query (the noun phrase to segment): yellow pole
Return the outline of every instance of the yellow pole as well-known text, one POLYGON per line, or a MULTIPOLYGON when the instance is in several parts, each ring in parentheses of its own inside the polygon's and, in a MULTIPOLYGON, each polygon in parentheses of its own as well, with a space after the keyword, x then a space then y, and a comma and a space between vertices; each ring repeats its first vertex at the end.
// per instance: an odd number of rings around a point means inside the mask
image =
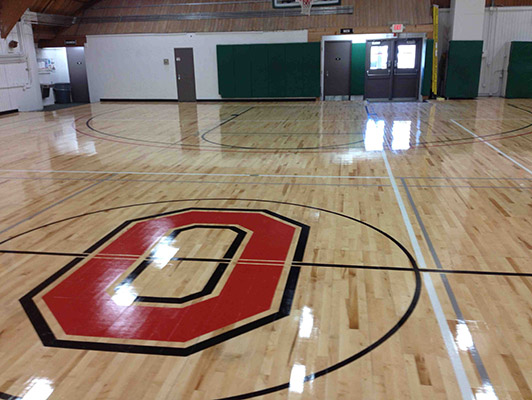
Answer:
POLYGON ((438 27, 439 19, 438 21, 439 13, 439 6, 434 4, 432 8, 433 18, 433 48, 432 71, 432 92, 434 96, 437 96, 437 82, 438 60, 437 56, 438 52, 438 27))

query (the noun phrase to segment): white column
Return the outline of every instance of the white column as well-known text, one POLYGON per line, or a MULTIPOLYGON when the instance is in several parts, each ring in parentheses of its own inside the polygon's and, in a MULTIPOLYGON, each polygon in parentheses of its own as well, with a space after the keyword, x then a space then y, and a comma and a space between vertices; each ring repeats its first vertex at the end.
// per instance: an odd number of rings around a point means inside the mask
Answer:
POLYGON ((485 0, 451 0, 451 31, 450 40, 482 40, 483 36, 484 10, 485 10, 485 0))

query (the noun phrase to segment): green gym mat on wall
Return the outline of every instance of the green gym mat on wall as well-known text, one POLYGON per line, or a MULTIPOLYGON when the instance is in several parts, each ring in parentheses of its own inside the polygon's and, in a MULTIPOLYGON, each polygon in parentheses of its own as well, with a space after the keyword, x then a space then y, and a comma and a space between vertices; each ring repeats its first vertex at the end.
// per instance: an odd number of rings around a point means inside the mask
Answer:
POLYGON ((450 98, 474 98, 478 96, 478 91, 480 75, 482 55, 483 41, 450 41, 449 46, 447 72, 445 90, 445 97, 450 98))
POLYGON ((515 41, 511 43, 509 63, 508 66, 508 74, 506 90, 506 98, 532 98, 532 42, 527 42, 515 41))
POLYGON ((351 60, 351 66, 350 95, 364 95, 365 75, 365 65, 366 47, 366 43, 352 43, 351 60))
POLYGON ((320 43, 285 43, 283 44, 225 45, 217 45, 217 53, 219 92, 222 98, 243 98, 320 97, 320 43))

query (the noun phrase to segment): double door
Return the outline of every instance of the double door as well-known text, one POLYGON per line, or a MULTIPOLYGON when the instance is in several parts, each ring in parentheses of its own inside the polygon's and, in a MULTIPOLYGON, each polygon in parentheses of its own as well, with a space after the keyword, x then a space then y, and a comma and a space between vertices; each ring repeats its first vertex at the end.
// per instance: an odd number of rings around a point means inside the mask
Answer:
POLYGON ((367 41, 366 46, 366 56, 365 99, 384 100, 417 100, 419 97, 421 73, 421 61, 422 47, 423 43, 422 39, 414 38, 416 39, 395 39, 375 40, 367 41))

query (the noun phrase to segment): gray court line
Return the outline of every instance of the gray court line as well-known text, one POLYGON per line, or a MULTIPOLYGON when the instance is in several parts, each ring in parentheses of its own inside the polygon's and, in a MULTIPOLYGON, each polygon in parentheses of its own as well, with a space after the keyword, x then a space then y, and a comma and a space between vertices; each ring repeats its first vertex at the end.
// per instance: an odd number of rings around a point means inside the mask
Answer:
POLYGON ((501 177, 475 177, 477 178, 469 177, 443 177, 441 176, 437 177, 433 177, 427 176, 429 177, 415 176, 404 176, 406 177, 401 177, 399 178, 410 179, 416 179, 439 180, 446 180, 444 179, 453 180, 528 180, 526 181, 532 180, 532 178, 523 178, 501 177))
MULTIPOLYGON (((474 400, 471 384, 466 373, 455 342, 433 283, 431 275, 427 272, 423 272, 423 282, 427 292, 445 346, 463 399, 474 400)), ((424 256, 412 224, 410 219, 387 157, 385 150, 382 150, 382 157, 389 176, 400 212, 420 269, 421 271, 427 268, 424 256)))
POLYGON ((78 195, 94 187, 111 178, 111 176, 107 179, 103 179, 76 192, 52 204, 37 212, 6 228, 0 231, 0 235, 15 227, 41 214, 58 205, 63 203, 68 200, 69 200, 78 195))
POLYGON ((452 119, 451 118, 451 122, 460 127, 467 132, 487 145, 501 155, 531 175, 532 175, 532 170, 531 170, 516 160, 505 153, 501 150, 470 130, 459 123, 452 119))
POLYGON ((335 179, 388 179, 388 176, 355 176, 311 175, 283 174, 265 174, 243 173, 220 173, 168 172, 148 172, 126 171, 101 171, 79 170, 40 170, 18 169, 0 169, 0 172, 16 172, 39 173, 62 173, 85 174, 104 174, 127 175, 157 175, 170 176, 174 175, 181 176, 221 176, 230 177, 234 176, 243 177, 271 177, 294 178, 312 178, 335 179))
MULTIPOLYGON (((437 268, 437 269, 442 270, 444 269, 431 240, 420 214, 419 213, 405 179, 401 178, 402 185, 405 191, 410 204, 421 230, 426 243, 428 247, 437 268)), ((468 349, 470 353, 482 382, 483 387, 490 387, 493 395, 497 398, 490 379, 480 355, 472 338, 471 341, 471 345, 468 349)), ((469 330, 466 321, 446 275, 442 272, 440 276, 459 323, 466 327, 469 332, 469 330)), ((471 332, 469 333, 472 337, 471 332)))
POLYGON ((488 185, 484 186, 462 185, 409 185, 410 187, 425 188, 458 188, 481 189, 523 189, 525 190, 532 189, 532 187, 528 186, 522 186, 524 187, 516 186, 490 186, 488 185))
POLYGON ((388 184, 352 184, 348 183, 344 184, 336 183, 301 183, 279 182, 237 181, 217 181, 195 180, 168 180, 146 179, 102 179, 80 178, 41 178, 19 177, 0 177, 0 179, 23 180, 35 180, 76 181, 84 181, 113 182, 145 182, 178 183, 219 184, 230 184, 253 185, 279 185, 302 186, 336 186, 359 187, 386 187, 391 186, 388 184))
MULTIPOLYGON (((358 187, 362 186, 375 187, 387 187, 392 186, 389 184, 346 184, 324 183, 297 183, 283 182, 233 181, 216 181, 184 180, 140 179, 126 179, 122 178, 118 179, 79 178, 63 178, 43 177, 39 178, 35 177, 20 177, 0 176, 0 180, 40 180, 63 181, 79 181, 134 182, 150 182, 173 183, 193 183, 222 184, 271 185, 311 186, 341 186, 358 187)), ((515 186, 491 186, 455 185, 409 185, 409 187, 422 188, 455 188, 478 189, 513 189, 532 190, 532 186, 529 187, 525 186, 521 187, 515 186)))
MULTIPOLYGON (((13 172, 36 173, 59 173, 82 174, 104 174, 127 175, 153 175, 170 176, 174 175, 179 176, 219 176, 230 177, 234 176, 239 177, 267 177, 290 178, 330 179, 389 179, 389 176, 357 176, 325 175, 309 175, 287 174, 265 174, 243 173, 219 173, 173 172, 151 172, 129 171, 117 171, 77 170, 47 170, 25 169, 0 169, 0 172, 13 172)), ((428 176, 424 177, 408 176, 399 178, 410 179, 446 180, 518 180, 532 181, 532 178, 493 177, 436 177, 428 176)))

